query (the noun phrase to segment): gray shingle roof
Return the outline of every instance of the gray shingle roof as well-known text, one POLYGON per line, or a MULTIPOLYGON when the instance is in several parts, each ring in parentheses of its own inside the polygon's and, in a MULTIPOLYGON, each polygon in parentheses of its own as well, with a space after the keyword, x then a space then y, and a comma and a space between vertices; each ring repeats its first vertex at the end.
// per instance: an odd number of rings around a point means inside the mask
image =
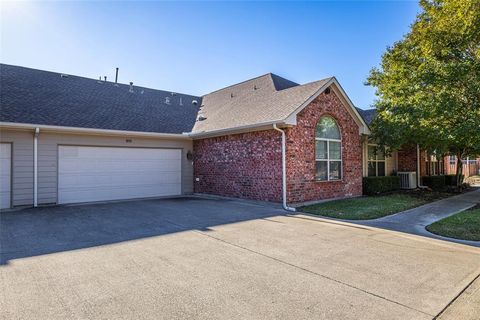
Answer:
POLYGON ((280 121, 284 120, 319 90, 324 85, 333 78, 329 78, 301 85, 275 75, 270 73, 265 75, 236 84, 208 94, 203 97, 202 106, 198 114, 206 120, 196 122, 193 131, 195 133, 212 131, 246 126, 276 121, 280 121))
POLYGON ((330 81, 335 79, 329 78, 301 85, 270 73, 216 91, 201 97, 134 86, 133 93, 129 91, 129 85, 107 82, 75 76, 15 66, 0 64, 0 122, 9 122, 72 127, 179 134, 185 132, 198 133, 249 126, 255 126, 265 123, 280 122, 285 120, 330 81), (197 105, 192 104, 193 99, 197 101, 197 105), (199 115, 206 119, 200 121, 199 115))
POLYGON ((367 124, 369 126, 374 119, 376 115, 376 109, 369 109, 365 110, 358 108, 356 108, 359 113, 367 124))
POLYGON ((75 76, 62 77, 60 73, 50 72, 4 64, 0 64, 0 121, 74 127, 165 133, 175 133, 190 132, 195 122, 199 106, 201 105, 201 97, 170 92, 134 86, 134 93, 129 92, 129 85, 106 82, 75 76), (192 100, 198 100, 198 105, 192 105, 192 100))

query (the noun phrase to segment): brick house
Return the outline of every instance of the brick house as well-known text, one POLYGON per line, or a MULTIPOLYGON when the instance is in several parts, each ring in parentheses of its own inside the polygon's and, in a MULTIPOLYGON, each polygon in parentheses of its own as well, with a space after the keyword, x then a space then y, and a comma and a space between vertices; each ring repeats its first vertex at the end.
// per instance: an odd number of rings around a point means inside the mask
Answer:
POLYGON ((356 109, 336 79, 332 77, 301 85, 270 73, 200 96, 189 95, 109 82, 1 64, 0 152, 2 185, 0 203, 2 208, 151 197, 170 196, 198 193, 276 202, 283 202, 284 206, 317 200, 357 196, 362 195, 362 177, 369 174, 384 175, 395 171, 403 162, 401 154, 384 160, 377 152, 374 159, 369 159, 367 112, 356 109))

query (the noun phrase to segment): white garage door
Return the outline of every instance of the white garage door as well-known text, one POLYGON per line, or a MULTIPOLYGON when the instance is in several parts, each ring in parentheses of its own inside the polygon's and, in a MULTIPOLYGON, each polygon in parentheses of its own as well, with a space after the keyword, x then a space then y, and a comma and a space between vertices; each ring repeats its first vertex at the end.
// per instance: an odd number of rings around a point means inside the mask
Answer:
POLYGON ((0 209, 7 208, 11 206, 10 199, 11 201, 11 144, 7 143, 1 143, 0 146, 0 209))
POLYGON ((58 204, 139 198, 175 195, 181 195, 181 150, 175 149, 129 148, 66 146, 59 146, 58 189, 58 204))

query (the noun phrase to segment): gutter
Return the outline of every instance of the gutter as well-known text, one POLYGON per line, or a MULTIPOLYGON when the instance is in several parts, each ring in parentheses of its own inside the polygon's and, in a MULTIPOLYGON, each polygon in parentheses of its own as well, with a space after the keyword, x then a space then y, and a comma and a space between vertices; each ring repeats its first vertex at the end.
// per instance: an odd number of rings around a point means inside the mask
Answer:
POLYGON ((258 130, 266 129, 270 129, 272 125, 280 122, 287 125, 292 123, 285 122, 281 120, 273 120, 275 121, 270 121, 240 126, 230 128, 226 128, 207 131, 193 132, 188 132, 183 134, 185 134, 192 138, 205 138, 232 134, 236 134, 244 132, 249 132, 253 129, 258 130))
POLYGON ((34 182, 33 187, 34 197, 33 206, 36 207, 38 206, 38 137, 40 132, 40 128, 36 127, 34 133, 34 137, 33 144, 34 150, 33 148, 33 153, 34 161, 33 159, 34 169, 34 182))
POLYGON ((287 194, 286 173, 286 144, 285 131, 278 128, 276 123, 273 124, 273 129, 277 131, 281 132, 282 136, 282 202, 283 208, 287 211, 295 212, 297 210, 296 209, 287 205, 287 194))
POLYGON ((13 129, 31 129, 35 130, 38 128, 39 130, 51 132, 60 132, 81 134, 104 135, 113 135, 132 136, 157 138, 174 139, 181 139, 192 140, 186 133, 181 134, 163 133, 149 132, 145 132, 122 130, 103 129, 89 128, 75 127, 61 126, 45 125, 37 124, 19 123, 9 122, 0 122, 0 128, 13 129))

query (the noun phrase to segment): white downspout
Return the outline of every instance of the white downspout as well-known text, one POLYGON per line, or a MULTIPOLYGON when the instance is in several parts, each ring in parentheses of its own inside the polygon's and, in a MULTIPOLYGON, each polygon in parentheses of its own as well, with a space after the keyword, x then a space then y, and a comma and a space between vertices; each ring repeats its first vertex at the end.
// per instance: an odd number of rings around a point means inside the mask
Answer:
POLYGON ((287 205, 287 193, 286 172, 286 143, 285 132, 282 130, 278 128, 276 124, 273 124, 273 128, 277 131, 281 132, 282 136, 282 193, 283 207, 285 210, 294 212, 297 210, 296 209, 287 205))
POLYGON ((34 137, 34 151, 33 149, 34 155, 33 153, 34 159, 34 201, 33 206, 36 207, 38 206, 38 136, 40 132, 40 128, 37 127, 35 130, 34 137))
POLYGON ((417 145, 417 187, 420 188, 428 188, 425 186, 421 185, 421 175, 420 170, 421 172, 420 161, 421 160, 420 153, 420 148, 418 143, 417 145))

